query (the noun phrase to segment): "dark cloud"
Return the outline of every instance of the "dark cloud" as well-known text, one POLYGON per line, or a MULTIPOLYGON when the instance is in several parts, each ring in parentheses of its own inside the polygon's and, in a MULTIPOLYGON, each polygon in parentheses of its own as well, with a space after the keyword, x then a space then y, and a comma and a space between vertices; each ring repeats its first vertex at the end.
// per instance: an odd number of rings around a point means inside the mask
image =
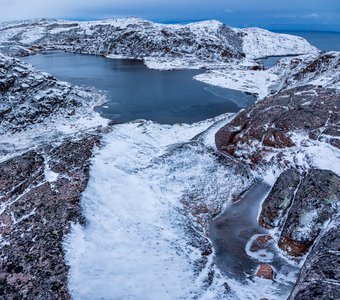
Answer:
POLYGON ((88 20, 128 16, 136 16, 160 22, 181 22, 206 19, 217 19, 234 26, 257 26, 271 28, 321 29, 340 30, 340 0, 286 0, 282 1, 266 0, 152 0, 66 0, 0 0, 1 13, 0 17, 1 21, 44 17, 88 20))

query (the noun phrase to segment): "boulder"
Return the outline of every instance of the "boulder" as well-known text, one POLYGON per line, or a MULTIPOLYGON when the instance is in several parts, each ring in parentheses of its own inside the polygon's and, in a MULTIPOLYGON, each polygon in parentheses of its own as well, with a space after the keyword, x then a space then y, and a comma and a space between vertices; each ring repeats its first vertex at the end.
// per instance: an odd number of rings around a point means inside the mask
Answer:
POLYGON ((274 273, 272 267, 270 265, 266 264, 261 264, 259 268, 256 273, 256 276, 266 279, 272 280, 273 278, 274 273))

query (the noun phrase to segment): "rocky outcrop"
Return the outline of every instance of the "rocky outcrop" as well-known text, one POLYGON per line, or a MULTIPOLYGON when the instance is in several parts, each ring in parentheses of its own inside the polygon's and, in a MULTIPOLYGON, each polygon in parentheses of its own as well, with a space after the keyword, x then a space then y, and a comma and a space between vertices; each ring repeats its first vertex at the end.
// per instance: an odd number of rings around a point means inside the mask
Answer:
POLYGON ((247 163, 256 165, 275 155, 280 156, 280 150, 295 147, 293 135, 302 133, 310 138, 310 140, 316 140, 328 143, 339 148, 338 141, 340 136, 339 125, 340 115, 338 107, 340 106, 340 95, 333 89, 316 88, 315 86, 304 86, 297 88, 283 91, 274 96, 268 97, 243 111, 236 116, 231 122, 219 130, 215 136, 215 141, 218 149, 223 152, 233 156, 247 163))
POLYGON ((340 177, 334 173, 327 170, 311 169, 305 174, 300 176, 297 171, 292 169, 282 173, 274 185, 269 195, 265 200, 262 206, 259 222, 263 227, 272 228, 282 226, 281 231, 281 236, 278 243, 280 248, 286 251, 289 255, 298 256, 303 255, 313 244, 325 226, 336 217, 339 212, 340 202, 340 177))
POLYGON ((82 112, 89 114, 89 107, 101 98, 99 95, 92 91, 73 87, 68 83, 59 81, 50 74, 39 72, 31 66, 16 59, 4 56, 0 54, 0 134, 11 132, 17 132, 24 129, 33 124, 40 123, 52 117, 57 117, 68 118, 72 116, 77 112, 79 114, 82 112))
POLYGON ((68 138, 60 145, 46 145, 45 147, 21 154, 0 164, 0 200, 1 204, 0 225, 0 232, 2 236, 0 270, 0 298, 13 299, 70 299, 67 286, 68 268, 65 263, 62 243, 65 235, 69 232, 71 222, 78 222, 83 223, 80 204, 81 195, 87 184, 89 176, 89 160, 92 155, 93 148, 100 144, 100 132, 93 132, 89 134, 85 134, 79 139, 68 138))
POLYGON ((301 181, 301 183, 298 187, 291 207, 287 216, 287 219, 283 227, 279 244, 280 247, 292 255, 300 255, 305 253, 300 250, 308 249, 311 246, 322 230, 339 212, 340 202, 340 177, 328 170, 321 170, 312 169, 308 173, 301 181))
POLYGON ((340 235, 338 229, 340 218, 340 177, 329 170, 310 169, 306 174, 299 174, 295 169, 290 169, 280 175, 262 206, 259 222, 262 226, 269 228, 277 228, 281 234, 277 245, 291 256, 301 256, 310 251, 298 277, 295 287, 289 299, 338 299, 339 293, 337 288, 340 282, 339 265, 339 243, 340 235))
POLYGON ((296 189, 299 184, 300 180, 300 176, 298 171, 294 169, 289 169, 281 174, 275 183, 270 192, 268 196, 262 205, 262 210, 259 219, 259 224, 264 227, 269 229, 277 227, 281 225, 288 210, 292 202, 295 195, 296 189))
POLYGON ((279 62, 270 72, 278 75, 277 83, 272 86, 271 88, 276 91, 311 84, 318 86, 334 88, 338 88, 340 79, 340 52, 327 52, 316 56, 314 55, 305 55, 281 59, 279 62))
POLYGON ((296 170, 290 169, 280 175, 268 196, 263 203, 259 221, 260 225, 269 228, 273 228, 282 226, 281 235, 279 242, 279 247, 286 251, 289 255, 298 256, 303 255, 313 244, 322 230, 338 213, 340 202, 340 177, 331 171, 325 170, 311 169, 307 173, 300 176, 296 170))
POLYGON ((310 253, 307 257, 298 277, 298 280, 288 300, 321 299, 319 300, 340 299, 340 294, 339 286, 340 282, 340 260, 339 256, 340 250, 339 217, 338 217, 321 236, 320 238, 313 247, 310 253))

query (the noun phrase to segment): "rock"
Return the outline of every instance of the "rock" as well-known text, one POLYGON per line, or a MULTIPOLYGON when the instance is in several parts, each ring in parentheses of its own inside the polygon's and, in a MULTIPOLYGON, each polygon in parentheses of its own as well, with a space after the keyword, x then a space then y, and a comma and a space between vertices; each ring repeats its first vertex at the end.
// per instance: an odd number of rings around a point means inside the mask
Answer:
POLYGON ((281 236, 279 242, 279 246, 290 254, 296 256, 303 255, 312 244, 326 224, 334 218, 338 212, 340 200, 340 177, 334 173, 327 170, 311 169, 303 179, 302 179, 282 230, 281 236))
POLYGON ((340 193, 340 177, 331 171, 315 169, 311 169, 305 174, 300 176, 298 172, 293 169, 289 169, 281 174, 275 183, 270 193, 263 203, 259 221, 260 225, 267 228, 282 228, 280 238, 278 243, 279 247, 292 256, 301 256, 311 247, 325 225, 337 215, 339 209, 340 193))
POLYGON ((294 169, 289 169, 281 174, 275 183, 268 196, 263 203, 261 213, 259 219, 259 224, 263 227, 271 229, 279 226, 282 222, 286 213, 291 204, 294 197, 294 193, 300 181, 300 176, 298 171, 294 169))
POLYGON ((94 146, 99 145, 101 133, 96 131, 76 137, 69 137, 60 144, 56 145, 51 144, 22 154, 0 163, 0 199, 3 209, 0 215, 0 232, 2 236, 2 247, 0 251, 0 299, 70 299, 67 283, 68 271, 64 258, 63 242, 65 236, 69 231, 71 222, 84 222, 81 211, 80 202, 81 194, 84 190, 88 181, 90 160, 94 146), (48 181, 47 173, 53 170, 58 175, 53 182, 48 181))
POLYGON ((266 249, 268 249, 269 248, 271 243, 273 239, 270 235, 261 235, 263 236, 258 236, 253 242, 250 247, 250 251, 255 252, 259 250, 266 249))
POLYGON ((302 132, 307 136, 322 128, 322 132, 316 135, 316 139, 323 142, 330 143, 331 138, 339 138, 338 123, 340 119, 340 115, 338 107, 340 106, 340 95, 333 89, 317 88, 314 86, 304 86, 283 91, 273 96, 267 97, 241 112, 229 123, 218 131, 215 136, 216 145, 219 150, 255 167, 255 166, 267 161, 267 157, 274 161, 275 156, 284 166, 288 163, 280 156, 284 150, 296 146, 292 138, 294 133, 298 134, 302 132), (324 133, 329 131, 329 135, 324 133))
POLYGON ((256 273, 256 276, 266 279, 272 280, 273 278, 273 274, 274 274, 273 270, 271 266, 267 264, 261 264, 259 268, 256 273))
POLYGON ((340 281, 340 261, 339 257, 340 245, 339 223, 340 219, 338 218, 321 237, 318 242, 314 245, 306 259, 304 264, 300 271, 297 282, 288 300, 320 299, 340 299, 340 293, 339 287, 340 281))

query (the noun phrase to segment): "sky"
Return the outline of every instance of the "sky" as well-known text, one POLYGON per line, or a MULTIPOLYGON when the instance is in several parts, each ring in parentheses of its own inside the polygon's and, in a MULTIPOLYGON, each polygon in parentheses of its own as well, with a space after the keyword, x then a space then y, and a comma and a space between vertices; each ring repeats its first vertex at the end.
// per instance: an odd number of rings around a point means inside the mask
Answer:
POLYGON ((241 27, 256 26, 276 30, 321 30, 340 31, 340 0, 0 0, 0 21, 8 21, 35 18, 53 18, 77 20, 91 20, 130 16, 135 16, 154 21, 168 23, 193 21, 211 19, 216 19, 232 26, 241 27))

